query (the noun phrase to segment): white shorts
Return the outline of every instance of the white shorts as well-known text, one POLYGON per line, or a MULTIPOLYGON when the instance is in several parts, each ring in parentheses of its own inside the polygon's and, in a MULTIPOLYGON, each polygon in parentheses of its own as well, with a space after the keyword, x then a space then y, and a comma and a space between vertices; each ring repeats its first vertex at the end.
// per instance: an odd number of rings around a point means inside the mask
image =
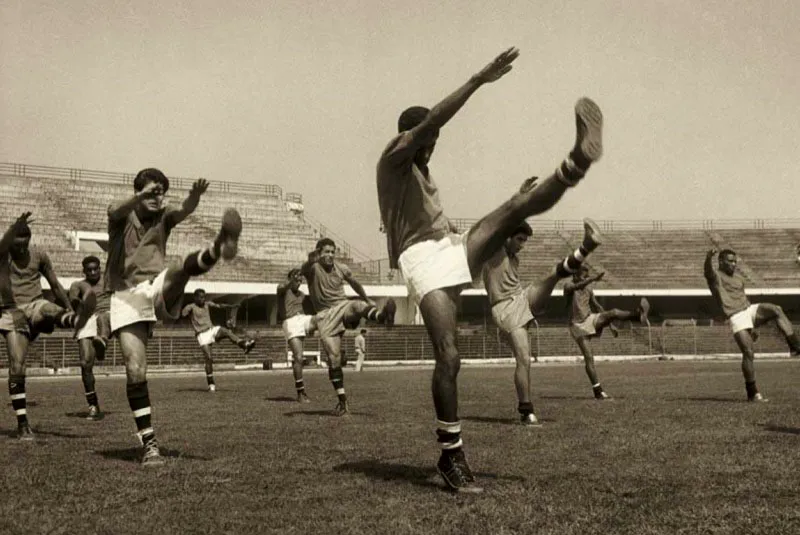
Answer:
POLYGON ((753 329, 759 304, 751 304, 748 308, 731 316, 728 320, 732 331, 734 334, 743 330, 753 329))
POLYGON ((96 337, 98 333, 97 326, 97 314, 93 314, 88 320, 85 326, 77 332, 76 339, 79 340, 96 337))
POLYGON ((142 322, 154 323, 160 319, 169 319, 176 320, 179 316, 181 305, 180 299, 168 311, 163 299, 163 291, 167 270, 163 270, 153 281, 144 281, 132 288, 121 291, 116 291, 111 295, 110 312, 111 331, 115 332, 126 326, 142 322))
POLYGON ((220 326, 216 326, 197 334, 196 338, 200 346, 207 346, 215 343, 217 334, 221 328, 220 326))
POLYGON ((312 321, 314 316, 299 314, 285 320, 282 325, 283 331, 287 341, 296 338, 302 338, 311 333, 313 330, 312 321))
POLYGON ((597 313, 592 313, 580 323, 572 323, 570 326, 570 331, 574 339, 578 339, 584 337, 590 337, 598 335, 596 328, 596 322, 599 316, 597 313))
POLYGON ((450 234, 438 241, 430 240, 415 244, 403 251, 398 260, 399 267, 404 278, 410 295, 414 296, 418 305, 426 294, 434 290, 455 287, 464 287, 472 284, 473 280, 469 268, 466 249, 467 233, 462 234, 450 234))
POLYGON ((534 319, 534 315, 530 312, 530 305, 528 298, 527 291, 522 291, 513 297, 495 304, 491 309, 492 318, 499 329, 506 333, 510 333, 521 327, 526 327, 534 319))

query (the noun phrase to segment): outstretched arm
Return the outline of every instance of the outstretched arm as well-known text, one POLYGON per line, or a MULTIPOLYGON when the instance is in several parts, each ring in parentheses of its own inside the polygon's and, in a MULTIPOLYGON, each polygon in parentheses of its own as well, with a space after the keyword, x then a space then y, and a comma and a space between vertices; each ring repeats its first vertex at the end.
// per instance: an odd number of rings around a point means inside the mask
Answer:
POLYGON ((108 211, 108 217, 111 222, 116 222, 125 219, 130 213, 136 209, 143 200, 156 196, 161 189, 161 185, 154 182, 148 182, 141 191, 136 192, 133 196, 124 201, 109 206, 108 211))
POLYGON ((460 87, 431 109, 426 118, 418 125, 398 138, 398 142, 391 150, 389 158, 393 160, 401 160, 416 152, 420 147, 431 141, 432 137, 460 110, 472 94, 484 84, 493 82, 498 80, 512 69, 511 63, 519 56, 519 49, 512 47, 502 53, 460 87))
POLYGON ((9 227, 0 239, 0 254, 7 253, 19 231, 27 224, 32 222, 33 220, 29 219, 31 215, 31 212, 25 212, 16 219, 9 227))
POLYGON ((69 298, 64 288, 60 283, 49 258, 47 255, 43 254, 42 262, 39 267, 40 273, 44 276, 48 283, 55 298, 56 303, 63 307, 63 308, 71 310, 72 306, 69 298))
POLYGON ((201 196, 206 192, 209 186, 209 182, 204 179, 200 179, 194 182, 189 194, 183 203, 181 208, 168 213, 169 225, 173 227, 183 221, 194 212, 199 204, 201 196))
POLYGON ((584 288, 595 282, 600 281, 604 276, 606 272, 601 272, 594 276, 576 283, 572 281, 567 282, 564 287, 564 294, 570 294, 576 291, 584 288))
POLYGON ((191 314, 192 309, 192 305, 191 303, 187 305, 182 308, 181 313, 181 317, 186 317, 190 314, 191 314))
POLYGON ((207 301, 206 303, 208 304, 209 308, 222 309, 231 309, 236 308, 239 306, 238 305, 222 303, 218 303, 211 301, 207 301))
POLYGON ((704 264, 704 275, 708 282, 712 283, 716 282, 718 276, 715 269, 713 264, 713 260, 717 253, 716 248, 712 248, 707 252, 704 264))

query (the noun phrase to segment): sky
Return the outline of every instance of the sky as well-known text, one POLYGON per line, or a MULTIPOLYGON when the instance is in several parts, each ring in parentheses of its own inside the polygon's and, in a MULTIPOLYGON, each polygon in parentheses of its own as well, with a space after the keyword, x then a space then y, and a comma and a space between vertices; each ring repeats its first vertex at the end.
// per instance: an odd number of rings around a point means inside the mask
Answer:
POLYGON ((800 146, 800 2, 793 0, 648 0, 392 1, 375 0, 237 1, 4 0, 0 5, 0 161, 126 172, 156 165, 169 175, 270 184, 303 194, 306 211, 372 258, 386 258, 385 237, 380 233, 374 171, 380 153, 396 131, 396 116, 409 105, 434 105, 509 46, 522 50, 510 75, 479 90, 443 130, 430 166, 449 218, 478 218, 506 200, 528 176, 550 174, 574 143, 574 102, 583 95, 592 97, 604 109, 605 158, 543 219, 741 219, 798 217, 797 151, 800 146))

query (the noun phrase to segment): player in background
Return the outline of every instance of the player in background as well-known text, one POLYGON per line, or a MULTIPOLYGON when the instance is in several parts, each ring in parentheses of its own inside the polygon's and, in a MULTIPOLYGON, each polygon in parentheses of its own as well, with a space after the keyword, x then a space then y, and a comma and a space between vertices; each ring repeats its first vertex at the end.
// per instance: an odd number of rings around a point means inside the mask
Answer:
POLYGON ((564 295, 568 298, 570 333, 582 352, 586 372, 591 384, 595 399, 600 400, 610 399, 600 383, 596 370, 590 340, 601 335, 605 328, 609 327, 615 338, 618 334, 613 322, 626 320, 637 321, 644 326, 650 327, 648 316, 650 305, 646 298, 642 298, 638 308, 633 311, 629 311, 617 309, 605 310, 594 295, 591 285, 603 279, 604 271, 590 278, 588 266, 582 266, 580 270, 573 275, 573 280, 564 285, 564 295))
POLYGON ((211 345, 224 338, 229 340, 243 350, 246 355, 255 347, 255 340, 241 338, 225 327, 213 325, 210 313, 211 309, 224 309, 228 310, 237 308, 237 305, 219 304, 207 299, 205 290, 198 288, 193 292, 193 302, 185 306, 181 312, 181 317, 190 317, 196 337, 204 358, 207 383, 209 392, 215 392, 216 388, 213 370, 213 358, 211 345))
POLYGON ((277 286, 278 320, 281 324, 284 334, 292 355, 292 367, 295 387, 298 403, 311 403, 305 389, 303 374, 304 354, 304 341, 306 336, 312 334, 316 327, 314 316, 305 313, 304 304, 307 296, 299 289, 303 278, 299 268, 292 268, 287 275, 287 280, 277 286))
POLYGON ((81 369, 81 376, 87 403, 89 407, 87 419, 97 421, 103 418, 95 385, 95 378, 93 372, 95 361, 103 361, 111 335, 109 308, 110 304, 110 295, 104 288, 102 277, 101 260, 95 256, 91 255, 82 259, 82 269, 85 279, 76 281, 71 286, 68 294, 71 305, 76 309, 83 300, 91 293, 95 294, 96 302, 95 313, 88 320, 85 326, 77 332, 76 338, 78 344, 81 369))
POLYGON ((363 371, 362 370, 365 359, 366 351, 366 343, 365 336, 368 330, 364 329, 361 329, 359 334, 354 338, 354 347, 356 355, 356 361, 355 368, 357 372, 363 371))
POLYGON ((748 401, 755 402, 764 402, 768 401, 759 391, 755 379, 753 329, 773 320, 785 339, 792 357, 800 356, 800 341, 791 324, 780 306, 770 303, 751 304, 745 293, 745 279, 737 270, 738 256, 733 250, 724 249, 718 253, 718 266, 714 267, 714 258, 717 254, 717 249, 712 249, 707 252, 704 264, 704 275, 712 295, 728 321, 735 340, 742 353, 742 369, 748 401))

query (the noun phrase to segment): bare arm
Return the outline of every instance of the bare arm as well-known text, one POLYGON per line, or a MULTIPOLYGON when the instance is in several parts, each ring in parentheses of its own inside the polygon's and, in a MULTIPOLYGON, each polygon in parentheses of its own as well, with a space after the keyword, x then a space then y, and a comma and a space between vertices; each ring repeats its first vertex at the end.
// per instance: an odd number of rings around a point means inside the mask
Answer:
POLYGON ((207 180, 203 179, 195 181, 189 194, 183 203, 181 208, 169 213, 169 225, 173 227, 183 221, 196 210, 199 204, 201 196, 207 191, 209 184, 207 180))
POLYGON ((305 277, 310 270, 312 265, 318 261, 319 257, 319 253, 316 249, 310 252, 309 252, 307 260, 300 266, 300 271, 305 277))
POLYGON ((600 304, 593 292, 592 291, 590 298, 590 306, 596 311, 594 312, 600 313, 605 311, 604 307, 600 304))
POLYGON ((80 282, 74 282, 70 287, 68 293, 68 297, 73 309, 76 309, 82 297, 83 291, 80 282))
POLYGON ((184 307, 181 311, 181 317, 187 317, 191 312, 192 308, 192 304, 191 304, 184 306, 184 307))
POLYGON ((366 293, 362 285, 354 278, 350 269, 345 266, 343 268, 343 277, 348 283, 358 296, 366 302, 374 306, 375 305, 374 301, 369 298, 366 293))
POLYGON ((206 301, 207 305, 211 308, 218 309, 232 309, 237 307, 237 305, 228 304, 224 303, 218 303, 211 301, 206 301))
POLYGON ((48 283, 55 298, 57 304, 58 304, 66 309, 72 309, 71 303, 66 291, 60 283, 50 261, 48 256, 43 254, 42 261, 39 268, 40 273, 44 276, 48 283))
POLYGON ((137 208, 142 201, 155 195, 156 190, 160 190, 161 185, 150 181, 142 190, 137 192, 131 197, 124 201, 109 206, 108 211, 108 217, 110 221, 115 222, 123 220, 133 211, 137 208))
POLYGON ((0 255, 8 252, 12 244, 20 229, 25 225, 34 221, 30 219, 31 212, 25 212, 16 219, 9 227, 0 239, 0 255))
POLYGON ((478 73, 474 75, 464 84, 431 109, 426 118, 418 125, 398 138, 397 144, 391 149, 389 159, 397 161, 408 158, 408 153, 413 154, 422 146, 429 142, 437 133, 463 106, 472 94, 484 84, 493 82, 498 80, 512 69, 511 63, 519 56, 519 50, 512 46, 498 56, 478 73))
POLYGON ((710 284, 716 282, 718 277, 716 271, 713 264, 713 260, 716 254, 717 254, 717 250, 714 248, 707 252, 704 264, 704 275, 706 279, 710 284))

